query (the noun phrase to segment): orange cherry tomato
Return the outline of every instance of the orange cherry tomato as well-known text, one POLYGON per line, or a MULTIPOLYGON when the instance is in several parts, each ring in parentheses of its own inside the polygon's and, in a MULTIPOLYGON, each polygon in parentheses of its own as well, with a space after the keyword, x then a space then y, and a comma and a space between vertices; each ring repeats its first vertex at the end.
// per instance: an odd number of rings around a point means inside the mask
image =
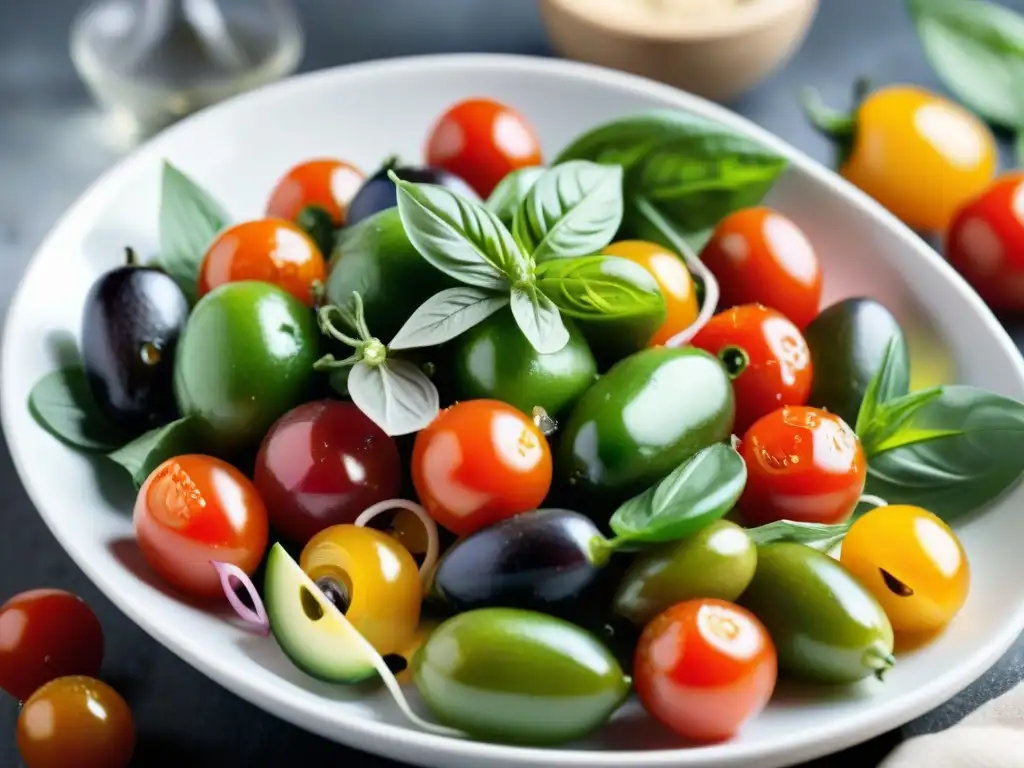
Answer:
POLYGON ((862 494, 866 477, 866 459, 859 440, 851 428, 840 417, 820 409, 802 406, 791 406, 776 410, 755 422, 744 434, 739 450, 746 464, 748 477, 739 505, 745 521, 751 525, 760 525, 782 520, 831 524, 843 522, 851 516, 862 494))
POLYGON ((266 212, 267 217, 296 221, 306 207, 319 207, 329 214, 335 227, 344 226, 348 206, 365 179, 364 173, 351 164, 335 159, 316 159, 301 163, 290 169, 274 188, 267 203, 266 212))
POLYGON ((137 541, 148 563, 163 579, 186 594, 202 597, 222 596, 221 581, 210 560, 232 563, 251 576, 262 559, 268 540, 268 512, 250 480, 232 465, 210 456, 191 454, 169 459, 155 469, 140 488, 134 510, 134 524, 137 541))
POLYGON ((743 608, 718 599, 698 599, 677 604, 657 616, 647 625, 638 643, 634 664, 634 682, 637 693, 645 709, 667 727, 686 739, 702 742, 722 741, 734 735, 744 723, 759 713, 771 698, 777 679, 777 653, 766 629, 755 616, 743 608))
POLYGON ((650 346, 663 345, 694 322, 699 314, 699 306, 694 282, 682 259, 677 255, 657 244, 644 241, 620 241, 609 245, 602 250, 605 254, 625 258, 641 265, 653 275, 665 300, 667 313, 665 321, 649 342, 650 346))
POLYGON ((721 308, 750 303, 759 303, 781 312, 802 330, 818 313, 822 290, 822 274, 815 250, 802 231, 787 217, 768 208, 756 207, 733 212, 720 222, 701 255, 701 259, 718 280, 721 291, 721 308))
POLYGON ((844 540, 840 558, 843 565, 878 599, 896 632, 913 633, 935 631, 947 624, 960 610, 967 598, 970 585, 970 569, 964 548, 952 530, 938 517, 919 507, 907 505, 890 505, 876 508, 855 520, 844 540))
POLYGON ((249 280, 260 281, 276 285, 311 307, 313 303, 313 283, 324 280, 326 272, 324 259, 313 240, 298 225, 283 219, 270 218, 245 222, 231 227, 220 234, 206 252, 201 267, 197 286, 199 297, 226 283, 249 280))
POLYGON ((542 165, 540 144, 535 132, 522 115, 510 107, 489 99, 469 99, 456 104, 443 114, 431 131, 426 146, 427 163, 431 166, 444 169, 465 180, 481 198, 486 198, 506 175, 519 168, 542 165))
POLYGON ((518 513, 536 509, 548 494, 552 478, 552 459, 547 439, 525 414, 501 401, 481 399, 460 402, 442 412, 433 423, 416 435, 412 460, 412 479, 420 501, 435 520, 454 534, 464 536, 518 513))
POLYGON ((719 357, 731 378, 736 401, 735 433, 743 433, 758 419, 784 405, 804 405, 808 397, 812 382, 812 365, 809 348, 800 330, 781 313, 758 304, 749 304, 732 308, 711 318, 692 340, 693 345, 719 357))
POLYGON ((977 197, 969 201, 957 212, 946 236, 945 251, 948 260, 973 287, 993 310, 1014 312, 1024 310, 1024 173, 1012 173, 1001 177, 977 197))
POLYGON ((22 708, 17 721, 17 741, 19 750, 27 768, 124 768, 129 765, 135 744, 135 730, 131 712, 124 700, 114 689, 99 680, 83 676, 60 677, 48 683, 34 693, 22 708))

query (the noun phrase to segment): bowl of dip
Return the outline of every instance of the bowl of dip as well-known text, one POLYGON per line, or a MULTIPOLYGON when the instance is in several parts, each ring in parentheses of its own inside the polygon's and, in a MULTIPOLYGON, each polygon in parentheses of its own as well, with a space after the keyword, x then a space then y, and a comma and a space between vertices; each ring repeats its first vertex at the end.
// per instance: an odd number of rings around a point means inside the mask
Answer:
POLYGON ((722 101, 732 98, 751 88, 782 65, 800 46, 816 13, 819 0, 540 0, 540 10, 552 45, 562 56, 646 76, 707 98, 722 101))

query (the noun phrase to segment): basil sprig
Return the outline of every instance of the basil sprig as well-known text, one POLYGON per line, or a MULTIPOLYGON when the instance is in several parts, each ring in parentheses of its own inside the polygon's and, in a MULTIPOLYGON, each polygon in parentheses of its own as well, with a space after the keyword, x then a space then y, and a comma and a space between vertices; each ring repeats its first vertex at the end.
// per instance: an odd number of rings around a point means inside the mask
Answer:
POLYGON ((577 258, 552 260, 539 266, 537 270, 537 286, 558 308, 562 313, 577 319, 615 319, 663 313, 665 309, 665 300, 650 272, 637 263, 619 257, 596 255, 577 258))
POLYGON ((681 111, 658 110, 612 121, 589 131, 577 138, 558 155, 555 164, 580 159, 623 167, 625 207, 622 229, 626 235, 651 239, 677 251, 681 239, 697 252, 703 247, 711 231, 726 214, 759 203, 787 166, 785 159, 759 143, 715 121, 681 111))
MULTIPOLYGON (((417 184, 391 177, 398 190, 398 209, 405 233, 420 255, 436 268, 465 285, 440 292, 415 310, 388 346, 393 350, 437 345, 449 341, 509 304, 520 330, 539 353, 552 353, 561 350, 570 338, 557 306, 537 285, 537 262, 575 256, 599 250, 614 238, 622 215, 621 169, 581 161, 543 171, 528 185, 512 216, 512 232, 489 207, 464 198, 440 186, 417 184)), ((510 189, 500 194, 518 197, 522 190, 509 181, 510 189)))
POLYGON ((936 73, 957 98, 987 120, 1019 132, 1024 130, 1024 17, 1010 9, 982 0, 908 0, 908 9, 915 23, 920 40, 931 65, 936 73))
POLYGON ((825 524, 781 520, 745 530, 756 546, 777 542, 785 542, 800 543, 827 551, 843 540, 853 523, 825 524))
POLYGON ((542 167, 528 167, 518 169, 508 174, 494 189, 484 205, 501 220, 506 226, 511 227, 515 214, 526 195, 540 176, 544 174, 546 169, 542 167))
POLYGON ((887 354, 868 388, 857 422, 857 430, 868 461, 866 492, 894 503, 919 505, 948 521, 980 508, 997 498, 1018 480, 1024 470, 1024 403, 971 386, 960 385, 940 386, 893 397, 888 383, 905 379, 905 372, 895 369, 903 364, 899 355, 887 354))

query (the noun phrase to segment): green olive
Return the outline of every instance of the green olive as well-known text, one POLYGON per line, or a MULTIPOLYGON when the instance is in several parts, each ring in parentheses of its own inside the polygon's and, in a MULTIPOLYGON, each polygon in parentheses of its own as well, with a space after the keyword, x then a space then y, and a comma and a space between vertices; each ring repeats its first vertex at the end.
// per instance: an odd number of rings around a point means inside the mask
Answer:
POLYGON ((729 521, 719 520, 684 539, 657 547, 640 554, 633 563, 620 584, 613 602, 615 612, 638 625, 645 625, 660 612, 679 602, 697 598, 716 598, 732 602, 740 596, 754 577, 757 560, 756 547, 743 528, 729 521))

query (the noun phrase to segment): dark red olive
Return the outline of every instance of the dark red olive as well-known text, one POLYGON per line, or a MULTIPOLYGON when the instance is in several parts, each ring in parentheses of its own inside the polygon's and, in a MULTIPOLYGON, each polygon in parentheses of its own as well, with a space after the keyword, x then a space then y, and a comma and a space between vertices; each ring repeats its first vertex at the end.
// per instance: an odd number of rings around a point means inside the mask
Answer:
POLYGON ((81 346, 82 362, 93 397, 100 410, 114 423, 134 431, 144 431, 174 418, 176 411, 172 385, 175 352, 179 336, 189 315, 189 303, 176 281, 162 270, 133 264, 133 257, 129 254, 129 264, 107 272, 93 284, 85 300, 82 323, 81 346))
POLYGON ((392 171, 403 181, 443 186, 463 197, 476 201, 480 199, 466 182, 448 171, 431 167, 417 167, 396 165, 393 161, 387 163, 378 171, 364 181, 349 205, 347 213, 347 226, 351 226, 374 214, 397 206, 397 191, 395 185, 388 176, 388 170, 392 171))
POLYGON ((486 607, 509 607, 559 613, 592 583, 600 571, 600 566, 593 561, 594 542, 604 541, 602 535, 589 518, 576 512, 562 509, 544 509, 513 516, 459 540, 443 556, 435 572, 433 589, 438 596, 459 612, 486 607))
POLYGON ((318 400, 301 405, 286 413, 272 426, 263 440, 256 459, 254 483, 268 510, 271 523, 287 539, 303 544, 322 529, 336 524, 353 523, 358 515, 373 504, 400 495, 401 467, 396 443, 352 403, 333 400, 318 400))

